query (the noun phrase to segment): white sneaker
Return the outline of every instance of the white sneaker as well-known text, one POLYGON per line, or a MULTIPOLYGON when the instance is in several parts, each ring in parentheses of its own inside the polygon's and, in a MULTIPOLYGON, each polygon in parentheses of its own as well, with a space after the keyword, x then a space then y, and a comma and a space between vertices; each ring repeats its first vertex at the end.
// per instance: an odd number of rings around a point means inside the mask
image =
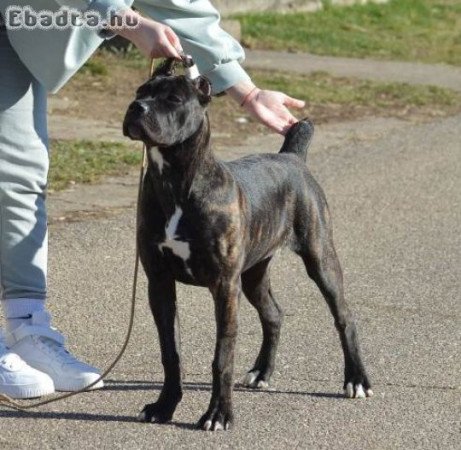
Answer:
MULTIPOLYGON (((50 315, 45 311, 33 313, 29 324, 21 325, 9 333, 6 337, 10 349, 16 353, 31 366, 48 375, 53 380, 56 391, 76 391, 87 387, 99 378, 100 372, 92 366, 80 361, 67 351, 64 345, 64 337, 50 326, 50 315)), ((103 387, 102 380, 90 389, 98 389, 103 387)))
POLYGON ((55 392, 53 380, 46 374, 31 367, 18 355, 10 351, 3 342, 2 336, 0 336, 0 394, 5 394, 10 397, 16 399, 22 399, 33 398, 51 394, 55 392))

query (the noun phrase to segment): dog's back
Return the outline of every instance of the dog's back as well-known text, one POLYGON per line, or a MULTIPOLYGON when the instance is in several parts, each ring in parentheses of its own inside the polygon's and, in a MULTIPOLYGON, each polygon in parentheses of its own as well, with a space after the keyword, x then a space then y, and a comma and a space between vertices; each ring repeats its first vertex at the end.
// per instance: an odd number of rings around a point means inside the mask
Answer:
MULTIPOLYGON (((224 164, 229 169, 234 179, 246 194, 251 203, 255 202, 259 208, 265 208, 269 205, 274 206, 275 200, 268 197, 279 196, 284 199, 283 203, 286 203, 286 195, 304 186, 307 181, 309 185, 312 177, 306 165, 307 152, 314 133, 314 124, 308 119, 303 119, 289 129, 279 153, 253 154, 224 164)), ((306 189, 301 189, 304 193, 306 189)))
POLYGON ((300 222, 305 223, 304 219, 312 209, 322 210, 325 203, 323 191, 310 173, 305 162, 309 145, 312 139, 314 128, 312 122, 306 119, 292 126, 286 136, 282 147, 279 153, 255 154, 225 163, 244 198, 242 213, 246 218, 251 239, 247 253, 246 265, 251 266, 262 255, 270 254, 284 243, 292 245, 291 238, 296 231, 297 218, 304 217, 300 222))
POLYGON ((289 177, 299 175, 296 170, 293 174, 293 166, 304 169, 305 165, 299 163, 299 157, 305 164, 307 157, 307 152, 313 137, 314 131, 314 124, 307 118, 296 123, 290 128, 285 137, 284 142, 278 154, 271 153, 250 155, 227 163, 226 164, 236 179, 244 184, 253 185, 263 184, 265 179, 270 182, 272 187, 283 181, 285 174, 289 177), (289 155, 296 155, 298 158, 284 157, 289 155))

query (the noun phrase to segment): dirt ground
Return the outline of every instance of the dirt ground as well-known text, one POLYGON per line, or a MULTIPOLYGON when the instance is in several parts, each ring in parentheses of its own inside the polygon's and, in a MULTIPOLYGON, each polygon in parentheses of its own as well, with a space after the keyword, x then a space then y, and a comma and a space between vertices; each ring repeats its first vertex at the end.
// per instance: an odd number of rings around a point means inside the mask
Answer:
MULTIPOLYGON (((132 100, 137 87, 147 79, 149 69, 147 63, 117 56, 106 51, 99 52, 92 59, 88 68, 82 70, 54 97, 52 114, 103 121, 110 125, 119 127, 128 105, 132 100)), ((448 108, 444 110, 432 109, 427 107, 401 106, 397 107, 367 106, 354 104, 314 103, 307 99, 306 107, 295 114, 299 117, 312 117, 317 124, 347 121, 373 116, 396 117, 414 122, 426 121, 438 116, 452 115, 460 108, 448 108)), ((210 116, 212 124, 214 145, 219 149, 222 145, 241 145, 248 133, 255 135, 268 133, 267 129, 253 120, 247 113, 228 97, 224 95, 213 99, 210 109, 210 116)))

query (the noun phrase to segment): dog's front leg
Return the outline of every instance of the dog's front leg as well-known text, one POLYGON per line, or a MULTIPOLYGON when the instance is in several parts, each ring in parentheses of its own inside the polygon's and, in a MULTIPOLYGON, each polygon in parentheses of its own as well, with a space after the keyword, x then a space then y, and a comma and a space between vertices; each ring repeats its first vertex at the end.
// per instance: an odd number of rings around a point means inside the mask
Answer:
POLYGON ((209 407, 207 411, 199 421, 198 426, 203 429, 212 431, 224 429, 229 429, 233 422, 232 399, 234 355, 238 324, 238 312, 239 298, 241 289, 240 284, 240 277, 236 280, 226 280, 211 289, 215 305, 216 325, 217 338, 214 358, 212 367, 213 375, 212 395, 209 407))
POLYGON ((177 405, 180 401, 182 397, 181 372, 180 361, 180 348, 179 325, 176 302, 175 280, 168 274, 148 274, 149 284, 149 301, 158 332, 165 377, 163 387, 157 402, 146 405, 140 415, 140 420, 146 422, 152 422, 163 423, 169 421, 172 417, 177 405))

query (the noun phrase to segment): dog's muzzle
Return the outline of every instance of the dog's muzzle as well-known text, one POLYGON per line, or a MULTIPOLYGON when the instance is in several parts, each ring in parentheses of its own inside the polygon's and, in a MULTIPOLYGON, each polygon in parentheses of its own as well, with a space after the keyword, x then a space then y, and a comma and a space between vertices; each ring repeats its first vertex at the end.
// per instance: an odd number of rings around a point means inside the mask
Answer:
POLYGON ((140 140, 143 135, 143 122, 149 110, 148 105, 144 101, 140 100, 135 100, 130 104, 125 117, 123 125, 123 134, 128 137, 134 140, 140 140))

